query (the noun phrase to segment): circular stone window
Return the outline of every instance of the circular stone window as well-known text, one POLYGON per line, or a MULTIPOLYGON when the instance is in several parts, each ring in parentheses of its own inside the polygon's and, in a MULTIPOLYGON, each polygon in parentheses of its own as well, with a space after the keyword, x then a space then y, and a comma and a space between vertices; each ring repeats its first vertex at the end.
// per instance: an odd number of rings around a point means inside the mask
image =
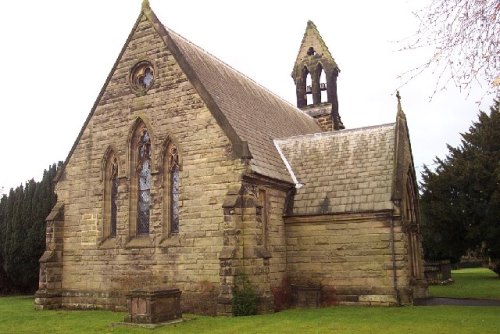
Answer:
POLYGON ((135 65, 132 69, 130 73, 130 78, 129 78, 131 86, 134 90, 140 92, 144 92, 148 90, 153 84, 155 78, 154 67, 149 61, 141 61, 135 65))

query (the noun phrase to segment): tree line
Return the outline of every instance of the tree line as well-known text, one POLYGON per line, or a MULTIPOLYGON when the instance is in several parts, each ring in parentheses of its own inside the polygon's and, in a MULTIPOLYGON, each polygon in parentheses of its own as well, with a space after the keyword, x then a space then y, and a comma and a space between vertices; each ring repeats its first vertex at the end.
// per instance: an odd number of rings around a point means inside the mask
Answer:
POLYGON ((42 181, 36 182, 32 179, 15 189, 11 188, 8 194, 4 194, 0 200, 0 294, 15 293, 30 293, 36 291, 38 284, 39 265, 38 261, 45 248, 45 219, 56 202, 56 197, 53 191, 52 182, 58 169, 58 165, 54 164, 44 171, 42 181))
POLYGON ((445 159, 435 158, 436 169, 432 170, 425 165, 422 173, 421 196, 423 245, 426 259, 433 260, 449 259, 457 263, 467 251, 474 250, 490 258, 490 267, 500 275, 500 110, 500 102, 496 100, 488 113, 480 112, 477 121, 472 124, 467 132, 461 134, 461 144, 457 147, 448 146, 448 153, 445 159))

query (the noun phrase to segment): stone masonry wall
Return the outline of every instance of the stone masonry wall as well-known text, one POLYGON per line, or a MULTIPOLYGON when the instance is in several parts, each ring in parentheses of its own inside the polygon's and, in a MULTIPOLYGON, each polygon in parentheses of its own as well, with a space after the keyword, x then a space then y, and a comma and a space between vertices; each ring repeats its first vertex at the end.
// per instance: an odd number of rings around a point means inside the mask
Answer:
POLYGON ((333 131, 332 108, 332 104, 326 102, 318 105, 314 105, 303 107, 302 110, 309 115, 314 118, 323 131, 326 132, 333 131))
POLYGON ((183 309, 205 313, 214 313, 219 286, 219 253, 223 246, 221 226, 223 222, 222 200, 229 187, 241 184, 240 177, 244 167, 240 161, 232 158, 230 142, 147 19, 143 15, 118 63, 96 108, 66 166, 65 170, 56 187, 57 198, 65 204, 63 270, 62 279, 63 305, 79 308, 96 307, 119 309, 124 307, 123 293, 134 289, 147 287, 157 289, 178 288, 182 291, 183 309), (139 118, 146 124, 151 136, 152 157, 151 222, 149 237, 139 241, 129 238, 129 206, 136 203, 130 203, 129 192, 130 188, 129 137, 134 123, 139 118), (180 234, 167 237, 163 229, 164 220, 161 158, 162 144, 168 137, 177 145, 181 161, 180 184, 180 234), (104 184, 102 178, 103 157, 110 147, 118 158, 118 205, 116 238, 103 240, 103 210, 104 184), (155 67, 155 80, 150 90, 142 95, 130 90, 128 79, 130 69, 141 60, 149 60, 155 67))
POLYGON ((275 187, 245 181, 240 189, 233 189, 228 192, 224 205, 225 218, 224 229, 224 249, 220 256, 221 266, 221 293, 218 299, 218 314, 230 315, 232 310, 231 304, 233 284, 239 284, 238 276, 244 274, 259 297, 258 313, 265 313, 274 311, 277 307, 276 293, 282 290, 282 286, 286 276, 286 254, 284 221, 282 216, 286 192, 275 187))
POLYGON ((406 258, 407 254, 406 241, 400 226, 396 223, 394 236, 395 264, 392 257, 391 218, 390 214, 380 215, 352 215, 338 216, 322 216, 302 218, 298 217, 290 217, 286 219, 287 271, 291 284, 296 285, 314 287, 320 286, 322 291, 322 305, 343 304, 392 305, 398 302, 394 287, 394 264, 397 270, 398 288, 401 294, 406 293, 408 272, 406 258))
POLYGON ((260 298, 260 312, 262 313, 274 311, 279 302, 276 298, 276 291, 282 289, 286 275, 286 262, 285 229, 283 217, 283 209, 285 201, 286 192, 272 187, 256 186, 249 197, 255 199, 254 205, 250 205, 244 209, 242 250, 244 257, 242 264, 242 272, 246 273, 260 298), (265 200, 259 198, 265 196, 265 200))

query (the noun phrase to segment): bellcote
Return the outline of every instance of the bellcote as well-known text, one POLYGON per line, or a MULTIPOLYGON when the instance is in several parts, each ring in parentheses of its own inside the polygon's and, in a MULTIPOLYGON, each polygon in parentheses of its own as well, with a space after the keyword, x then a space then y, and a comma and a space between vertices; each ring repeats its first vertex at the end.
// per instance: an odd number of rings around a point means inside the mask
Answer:
POLYGON ((344 129, 338 110, 337 79, 340 70, 322 38, 316 26, 312 21, 308 21, 307 25, 292 73, 292 77, 296 85, 297 107, 316 119, 324 131, 344 129))

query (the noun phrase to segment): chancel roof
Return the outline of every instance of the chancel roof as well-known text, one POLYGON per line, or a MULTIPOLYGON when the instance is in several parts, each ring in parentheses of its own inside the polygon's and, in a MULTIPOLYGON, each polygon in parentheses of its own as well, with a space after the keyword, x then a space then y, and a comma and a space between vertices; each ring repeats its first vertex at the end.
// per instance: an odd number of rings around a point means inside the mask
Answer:
POLYGON ((297 184, 297 190, 293 206, 293 215, 303 215, 371 211, 393 209, 391 200, 393 180, 395 152, 395 137, 396 123, 378 126, 322 133, 275 140, 276 145, 280 151, 284 160, 297 184))

